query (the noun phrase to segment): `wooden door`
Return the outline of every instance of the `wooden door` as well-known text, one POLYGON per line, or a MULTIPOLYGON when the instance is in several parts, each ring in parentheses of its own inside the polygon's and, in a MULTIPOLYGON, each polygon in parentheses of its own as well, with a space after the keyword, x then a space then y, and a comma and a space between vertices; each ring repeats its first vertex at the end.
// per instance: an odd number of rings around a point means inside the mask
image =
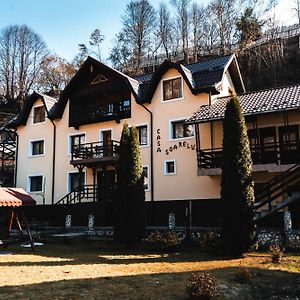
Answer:
POLYGON ((97 195, 98 201, 112 201, 115 194, 116 182, 116 174, 115 170, 103 170, 97 172, 97 195))
POLYGON ((278 152, 276 140, 276 127, 267 127, 265 128, 261 128, 259 129, 260 135, 261 158, 261 163, 263 164, 276 163, 278 162, 277 153, 278 152))
POLYGON ((106 131, 101 131, 101 137, 103 144, 103 156, 112 156, 112 134, 111 130, 104 130, 106 131))
POLYGON ((288 126, 285 126, 279 127, 279 134, 280 152, 280 156, 281 164, 288 164, 295 163, 299 162, 300 153, 299 144, 299 130, 298 125, 292 125, 288 126))

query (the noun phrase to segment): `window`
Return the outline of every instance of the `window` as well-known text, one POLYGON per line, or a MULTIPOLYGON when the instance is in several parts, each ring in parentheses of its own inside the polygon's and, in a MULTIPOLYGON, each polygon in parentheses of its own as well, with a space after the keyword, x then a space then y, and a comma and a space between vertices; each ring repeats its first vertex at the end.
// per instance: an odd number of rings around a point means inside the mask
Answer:
POLYGON ((73 191, 79 187, 79 183, 81 183, 82 188, 85 184, 85 173, 83 172, 81 172, 81 177, 79 172, 74 172, 76 173, 69 173, 68 186, 68 192, 69 192, 73 191))
POLYGON ((124 100, 120 102, 120 111, 129 111, 130 109, 130 100, 124 100))
POLYGON ((138 126, 136 127, 138 131, 139 144, 142 146, 148 145, 148 138, 147 129, 147 125, 142 125, 144 126, 138 126))
POLYGON ((29 192, 42 192, 43 190, 43 176, 41 175, 37 176, 30 176, 29 179, 29 192))
POLYGON ((34 156, 39 155, 43 155, 44 153, 44 141, 42 140, 38 141, 32 141, 31 144, 31 155, 34 156))
POLYGON ((182 138, 193 137, 194 135, 194 125, 189 124, 185 124, 185 121, 181 121, 183 120, 179 121, 175 121, 171 122, 171 138, 174 139, 182 138))
POLYGON ((79 146, 85 143, 85 134, 77 134, 79 135, 74 135, 70 136, 69 145, 69 153, 72 153, 74 149, 74 147, 79 146))
POLYGON ((173 99, 181 98, 182 96, 182 79, 180 78, 174 78, 176 79, 167 80, 163 81, 163 100, 165 101, 173 99))
POLYGON ((175 160, 167 160, 169 161, 165 161, 164 172, 165 175, 175 175, 176 173, 176 164, 175 160))
POLYGON ((148 166, 144 166, 143 168, 144 182, 144 189, 145 191, 149 191, 150 190, 149 181, 149 168, 148 166))
POLYGON ((45 122, 45 107, 43 106, 37 106, 39 107, 34 107, 33 114, 33 122, 34 124, 39 123, 45 122))

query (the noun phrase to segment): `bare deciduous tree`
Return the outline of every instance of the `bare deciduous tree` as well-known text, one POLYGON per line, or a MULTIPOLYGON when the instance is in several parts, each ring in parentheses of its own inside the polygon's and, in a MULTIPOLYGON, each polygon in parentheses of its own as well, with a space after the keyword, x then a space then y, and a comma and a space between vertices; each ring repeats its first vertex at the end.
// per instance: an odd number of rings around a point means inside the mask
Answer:
POLYGON ((30 28, 25 25, 20 26, 18 25, 12 25, 2 29, 0 36, 0 83, 5 101, 18 101, 20 106, 22 106, 24 101, 36 79, 41 67, 44 58, 48 51, 46 45, 40 36, 34 32, 30 28))
POLYGON ((90 47, 83 43, 79 44, 79 53, 77 57, 77 59, 81 61, 86 59, 88 55, 92 55, 96 57, 100 62, 101 60, 101 44, 104 40, 104 36, 99 28, 97 28, 91 33, 89 43, 90 47))
POLYGON ((236 23, 237 17, 237 13, 235 9, 236 0, 213 0, 209 5, 211 9, 215 14, 215 19, 216 25, 218 29, 218 35, 219 41, 220 53, 224 55, 228 52, 228 50, 233 42, 234 30, 234 26, 232 26, 236 23))
POLYGON ((148 0, 138 0, 136 1, 131 1, 126 7, 125 13, 122 17, 123 27, 123 36, 126 40, 127 46, 131 53, 131 60, 133 60, 134 66, 137 70, 140 67, 142 58, 146 53, 149 48, 151 42, 150 37, 156 25, 156 12, 148 0))
POLYGON ((298 20, 298 24, 300 24, 300 0, 294 0, 294 5, 293 9, 296 13, 297 18, 298 20))
POLYGON ((158 35, 160 39, 162 47, 165 53, 166 58, 168 59, 170 55, 170 52, 172 48, 173 40, 173 34, 174 36, 172 21, 171 16, 166 4, 165 3, 161 3, 159 8, 158 17, 158 30, 157 28, 158 35))
POLYGON ((201 49, 203 45, 202 46, 201 40, 203 36, 203 28, 205 21, 204 16, 205 18, 204 9, 205 8, 199 6, 197 3, 193 3, 192 8, 191 18, 192 20, 191 24, 192 28, 192 37, 193 51, 194 61, 197 61, 200 54, 201 49))
POLYGON ((66 61, 66 60, 56 55, 47 55, 43 61, 42 67, 37 79, 35 86, 36 89, 42 92, 50 92, 55 95, 58 95, 65 87, 77 71, 78 67, 75 65, 66 61))
POLYGON ((171 4, 174 6, 176 14, 177 25, 180 33, 180 38, 182 49, 184 56, 185 59, 188 63, 189 59, 189 26, 190 14, 189 10, 190 4, 190 0, 171 0, 171 4))
POLYGON ((116 35, 113 49, 111 51, 109 59, 112 63, 113 67, 120 70, 126 67, 128 67, 129 61, 131 54, 130 50, 127 45, 126 39, 124 35, 124 32, 120 32, 120 33, 116 35))

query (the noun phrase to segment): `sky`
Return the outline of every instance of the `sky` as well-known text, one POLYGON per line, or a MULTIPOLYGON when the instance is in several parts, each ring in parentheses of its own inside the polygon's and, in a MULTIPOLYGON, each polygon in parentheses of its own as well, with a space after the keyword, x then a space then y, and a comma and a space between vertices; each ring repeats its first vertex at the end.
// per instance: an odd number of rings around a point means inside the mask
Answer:
MULTIPOLYGON (((106 60, 112 47, 114 37, 120 30, 122 26, 121 17, 125 10, 126 5, 131 0, 0 0, 0 29, 12 24, 26 24, 42 37, 51 51, 68 60, 72 60, 78 52, 78 43, 84 43, 88 44, 89 36, 96 28, 100 28, 105 37, 102 47, 102 58, 106 60)), ((293 24, 296 20, 292 11, 293 3, 296 0, 280 0, 275 13, 281 24, 288 25, 293 24)), ((148 0, 157 9, 161 0, 148 0)), ((196 0, 201 4, 205 3, 209 0, 196 0)))

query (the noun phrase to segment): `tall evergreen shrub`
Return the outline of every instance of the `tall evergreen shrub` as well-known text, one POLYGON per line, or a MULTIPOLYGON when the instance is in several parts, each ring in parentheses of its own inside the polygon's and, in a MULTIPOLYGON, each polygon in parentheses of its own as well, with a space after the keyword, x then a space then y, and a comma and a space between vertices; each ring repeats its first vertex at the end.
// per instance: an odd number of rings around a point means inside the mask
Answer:
POLYGON ((140 241, 143 238, 145 230, 144 204, 145 200, 144 180, 140 149, 137 130, 136 128, 129 128, 125 122, 120 143, 120 152, 117 167, 117 193, 115 202, 114 219, 114 233, 116 241, 129 245, 133 245, 140 241))
POLYGON ((223 158, 222 171, 221 194, 223 221, 222 219, 222 244, 224 252, 231 255, 239 255, 250 250, 256 240, 256 231, 254 205, 254 183, 251 175, 252 169, 252 162, 248 136, 244 117, 241 110, 238 98, 235 95, 226 105, 225 118, 223 124, 223 158))

